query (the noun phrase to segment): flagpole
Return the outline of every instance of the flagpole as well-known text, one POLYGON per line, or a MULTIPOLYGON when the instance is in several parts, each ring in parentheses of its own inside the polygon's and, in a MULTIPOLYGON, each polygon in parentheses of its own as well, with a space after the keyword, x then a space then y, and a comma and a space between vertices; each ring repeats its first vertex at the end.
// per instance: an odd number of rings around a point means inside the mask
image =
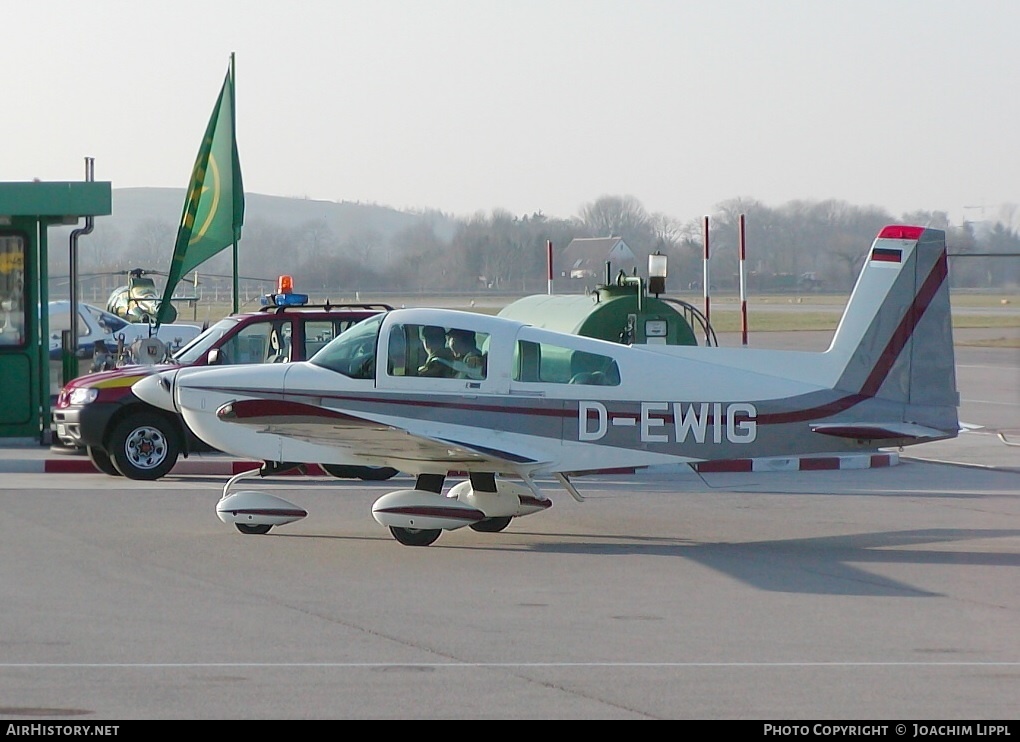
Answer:
MULTIPOLYGON (((239 313, 239 289, 238 252, 237 229, 234 224, 234 237, 232 253, 233 259, 233 285, 232 289, 233 297, 233 314, 239 313)), ((231 92, 231 114, 232 142, 236 143, 236 110, 235 101, 236 89, 235 66, 235 53, 231 51, 230 60, 231 92)))

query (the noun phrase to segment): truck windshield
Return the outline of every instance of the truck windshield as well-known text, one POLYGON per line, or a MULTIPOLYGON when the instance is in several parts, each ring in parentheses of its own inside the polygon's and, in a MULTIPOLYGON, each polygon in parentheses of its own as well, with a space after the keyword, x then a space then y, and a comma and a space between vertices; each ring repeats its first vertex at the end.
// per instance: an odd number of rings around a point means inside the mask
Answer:
POLYGON ((178 364, 185 365, 191 365, 197 362, 207 350, 238 324, 239 320, 231 318, 224 318, 200 334, 174 354, 173 361, 178 364))
POLYGON ((337 372, 352 378, 374 378, 375 370, 376 347, 381 323, 386 314, 380 314, 363 321, 343 332, 314 355, 309 361, 314 364, 337 372))

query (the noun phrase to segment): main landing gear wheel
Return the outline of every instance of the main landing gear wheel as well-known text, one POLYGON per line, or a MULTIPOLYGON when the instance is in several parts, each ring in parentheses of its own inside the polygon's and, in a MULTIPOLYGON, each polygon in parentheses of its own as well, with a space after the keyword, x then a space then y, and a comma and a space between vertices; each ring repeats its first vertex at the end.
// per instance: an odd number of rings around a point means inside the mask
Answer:
POLYGON ((257 524, 253 525, 240 523, 235 523, 237 530, 243 534, 250 535, 260 535, 268 533, 271 529, 273 525, 257 524))
POLYGON ((401 544, 409 546, 428 546, 435 542, 441 534, 441 529, 417 529, 391 526, 389 529, 394 538, 401 544))
POLYGON ((328 474, 337 478, 357 478, 366 481, 382 481, 390 479, 398 473, 396 469, 389 467, 378 467, 358 466, 327 464, 320 464, 320 467, 328 474))
POLYGON ((494 533, 503 531, 510 523, 513 517, 498 517, 490 518, 470 524, 470 528, 477 532, 494 533))
POLYGON ((108 475, 118 477, 122 476, 120 472, 115 467, 109 455, 104 449, 92 446, 87 446, 87 452, 88 456, 93 465, 100 471, 108 475))
POLYGON ((390 479, 396 475, 398 471, 391 467, 358 467, 357 477, 365 481, 384 481, 390 479))

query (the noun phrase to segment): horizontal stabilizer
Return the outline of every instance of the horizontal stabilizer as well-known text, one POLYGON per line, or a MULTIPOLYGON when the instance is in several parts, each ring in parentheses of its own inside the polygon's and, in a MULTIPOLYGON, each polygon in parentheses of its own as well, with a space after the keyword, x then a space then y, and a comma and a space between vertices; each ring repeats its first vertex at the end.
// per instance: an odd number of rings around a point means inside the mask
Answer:
POLYGON ((920 442, 928 440, 937 440, 955 436, 955 432, 950 432, 911 423, 895 422, 882 423, 878 422, 866 423, 841 423, 815 424, 811 425, 811 431, 818 433, 841 438, 871 441, 894 440, 909 440, 913 442, 920 442))

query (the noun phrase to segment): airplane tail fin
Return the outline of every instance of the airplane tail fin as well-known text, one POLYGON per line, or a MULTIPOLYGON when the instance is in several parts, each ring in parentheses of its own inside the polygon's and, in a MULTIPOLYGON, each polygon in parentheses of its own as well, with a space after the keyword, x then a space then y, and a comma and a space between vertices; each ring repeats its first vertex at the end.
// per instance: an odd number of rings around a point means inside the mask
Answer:
POLYGON ((956 386, 948 278, 948 261, 944 231, 921 227, 893 225, 885 227, 874 241, 828 352, 846 359, 834 388, 853 394, 900 404, 903 418, 897 422, 936 429, 954 437, 959 426, 957 411, 959 396, 956 386))

